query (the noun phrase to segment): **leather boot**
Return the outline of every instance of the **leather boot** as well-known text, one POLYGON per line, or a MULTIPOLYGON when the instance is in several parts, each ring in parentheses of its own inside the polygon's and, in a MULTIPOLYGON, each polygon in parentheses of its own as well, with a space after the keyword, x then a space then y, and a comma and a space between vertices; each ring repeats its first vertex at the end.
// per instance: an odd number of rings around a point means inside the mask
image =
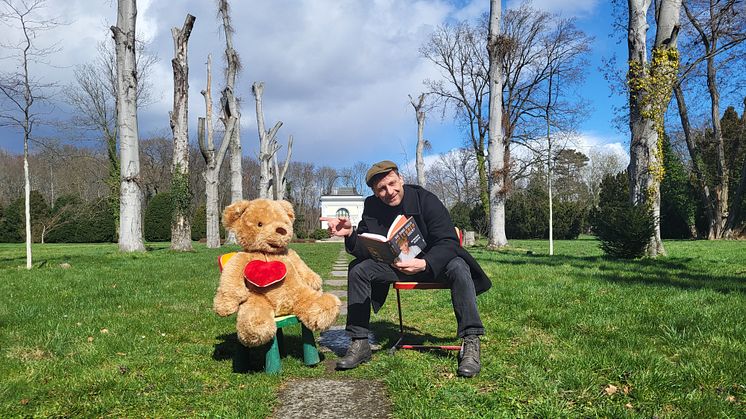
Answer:
POLYGON ((481 371, 480 356, 480 341, 478 335, 469 335, 464 337, 462 347, 459 356, 458 371, 457 369, 458 376, 470 378, 475 376, 481 371))
POLYGON ((372 351, 367 338, 362 339, 356 339, 352 341, 345 356, 338 360, 336 364, 337 369, 352 369, 365 362, 369 361, 372 355, 372 351))

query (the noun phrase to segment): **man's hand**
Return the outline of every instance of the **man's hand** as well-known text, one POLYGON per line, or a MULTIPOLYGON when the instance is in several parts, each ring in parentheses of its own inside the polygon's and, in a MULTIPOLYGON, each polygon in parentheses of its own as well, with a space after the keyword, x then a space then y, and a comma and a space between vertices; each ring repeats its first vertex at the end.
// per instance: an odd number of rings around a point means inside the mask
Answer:
POLYGON ((329 231, 333 236, 346 237, 350 236, 353 230, 352 225, 349 219, 342 218, 326 217, 320 217, 319 220, 327 222, 329 231))
POLYGON ((426 270, 427 264, 424 259, 418 259, 416 258, 409 261, 403 262, 399 261, 394 263, 392 266, 397 269, 401 272, 408 275, 412 275, 426 270))

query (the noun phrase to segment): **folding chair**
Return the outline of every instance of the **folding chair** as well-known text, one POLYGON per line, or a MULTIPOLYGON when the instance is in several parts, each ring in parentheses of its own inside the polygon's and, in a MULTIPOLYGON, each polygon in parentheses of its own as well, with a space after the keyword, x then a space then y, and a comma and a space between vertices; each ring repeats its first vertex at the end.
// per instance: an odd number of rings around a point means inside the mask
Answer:
MULTIPOLYGON (((397 307, 399 319, 399 337, 395 344, 389 350, 389 354, 394 354, 397 349, 411 349, 415 350, 428 349, 453 350, 461 350, 461 345, 426 345, 404 344, 404 336, 403 317, 401 303, 400 290, 436 290, 449 289, 446 283, 432 282, 410 282, 401 281, 393 283, 393 287, 396 291, 397 303, 397 307)), ((463 246, 463 236, 460 229, 456 228, 456 234, 459 240, 459 244, 463 246)))

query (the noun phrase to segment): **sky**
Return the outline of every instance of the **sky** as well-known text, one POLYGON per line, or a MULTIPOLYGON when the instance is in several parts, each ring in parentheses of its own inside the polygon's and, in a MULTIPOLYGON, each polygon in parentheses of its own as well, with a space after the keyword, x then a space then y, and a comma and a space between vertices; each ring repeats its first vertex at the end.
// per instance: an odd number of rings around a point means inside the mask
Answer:
MULTIPOLYGON (((264 81, 264 116, 267 127, 283 121, 278 137, 283 159, 288 135, 294 136, 293 160, 340 168, 362 161, 369 163, 388 158, 402 164, 414 159, 417 130, 416 120, 408 95, 416 96, 425 89, 423 80, 439 78, 436 69, 419 54, 419 48, 437 26, 450 21, 476 19, 490 8, 488 0, 233 0, 231 14, 235 32, 233 41, 242 62, 236 93, 242 104, 241 128, 244 154, 255 157, 259 146, 251 83, 264 81)), ((188 12, 197 17, 189 43, 190 86, 189 109, 190 137, 195 138, 197 117, 204 115, 205 108, 201 90, 205 88, 207 54, 213 55, 213 97, 218 99, 223 80, 225 43, 215 1, 197 0, 166 1, 140 0, 138 6, 137 35, 149 43, 149 50, 159 57, 151 75, 155 103, 139 111, 139 130, 141 138, 170 132, 168 120, 173 98, 171 62, 173 55, 172 27, 181 27, 188 12)), ((626 45, 609 36, 613 19, 607 0, 535 0, 532 6, 577 19, 577 25, 594 38, 587 71, 578 93, 590 103, 591 111, 580 127, 575 147, 587 153, 594 148, 628 154, 628 136, 613 126, 613 106, 622 106, 627 99, 613 95, 600 70, 603 58, 626 57, 626 45)), ((67 23, 36 38, 41 46, 57 42, 62 50, 50 57, 51 65, 32 65, 31 72, 42 81, 59 83, 63 89, 72 84, 75 65, 93 62, 97 54, 96 44, 110 37, 109 27, 116 22, 116 2, 112 0, 48 0, 44 13, 67 23)), ((431 142, 430 158, 464 145, 465 137, 451 116, 433 112, 426 121, 425 138, 431 142)), ((0 148, 13 152, 22 151, 22 136, 14 129, 0 128, 0 148)), ((51 96, 56 108, 44 117, 48 119, 69 120, 72 114, 59 89, 51 96)), ((59 134, 53 127, 38 126, 36 136, 54 136, 59 134)), ((0 72, 13 71, 15 64, 11 59, 1 58, 0 72)), ((517 0, 504 0, 504 7, 514 7, 522 3, 517 0)), ((0 50, 0 58, 8 54, 0 50)))

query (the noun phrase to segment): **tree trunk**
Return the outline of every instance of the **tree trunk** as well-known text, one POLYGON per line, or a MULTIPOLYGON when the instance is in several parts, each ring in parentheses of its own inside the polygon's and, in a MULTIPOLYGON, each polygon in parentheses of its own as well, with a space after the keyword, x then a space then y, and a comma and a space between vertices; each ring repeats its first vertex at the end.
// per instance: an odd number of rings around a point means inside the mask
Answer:
POLYGON ((418 127, 417 134, 416 159, 416 167, 417 181, 418 185, 424 187, 426 183, 424 161, 423 153, 425 146, 424 132, 425 116, 424 103, 426 94, 421 93, 416 103, 410 95, 410 102, 415 110, 418 127))
POLYGON ((508 245, 505 230, 505 206, 507 191, 506 184, 508 145, 505 141, 502 130, 502 74, 500 36, 501 1, 497 0, 490 0, 489 29, 487 47, 489 59, 489 116, 488 129, 489 189, 490 228, 489 235, 489 247, 503 247, 508 245))
MULTIPOLYGON (((712 200, 704 174, 703 161, 699 148, 694 141, 688 114, 688 108, 686 104, 683 91, 680 85, 676 84, 674 87, 674 93, 676 98, 681 124, 691 161, 692 169, 695 175, 696 181, 699 187, 699 196, 703 206, 708 228, 704 235, 709 239, 714 239, 714 228, 715 212, 712 200)), ((697 229, 692 225, 690 229, 697 229)))
POLYGON ((120 187, 120 226, 119 249, 126 252, 145 251, 142 234, 142 197, 139 154, 139 144, 136 95, 137 91, 135 52, 136 0, 118 0, 118 7, 117 26, 111 27, 116 47, 117 81, 117 104, 118 109, 117 122, 120 145, 121 164, 120 187))
POLYGON ((237 117, 229 114, 223 139, 218 150, 216 152, 213 134, 212 113, 211 78, 211 56, 208 55, 206 89, 201 92, 205 99, 206 111, 206 118, 199 118, 198 127, 198 141, 201 153, 206 164, 205 171, 203 175, 205 182, 206 210, 206 220, 207 248, 220 248, 219 224, 220 220, 218 206, 218 189, 219 173, 237 122, 237 117))
POLYGON ((676 49, 676 40, 679 27, 679 12, 682 0, 662 0, 656 3, 656 20, 657 26, 652 65, 648 65, 647 56, 646 35, 648 26, 646 19, 651 0, 629 0, 628 48, 629 54, 629 69, 628 80, 630 87, 630 162, 628 172, 630 180, 630 198, 634 204, 649 206, 655 219, 655 232, 648 245, 647 254, 652 257, 666 254, 660 236, 660 186, 663 176, 662 140, 663 132, 663 118, 669 102, 678 67, 678 53, 676 49))
MULTIPOLYGON (((716 177, 714 181, 714 193, 712 205, 712 216, 710 220, 708 238, 722 238, 728 217, 729 173, 725 155, 725 148, 720 121, 719 102, 719 91, 717 85, 717 72, 715 60, 718 39, 717 30, 712 30, 708 36, 700 23, 685 5, 684 10, 688 18, 698 33, 705 50, 706 62, 706 77, 708 90, 711 101, 711 114, 713 142, 716 146, 716 177)), ((711 25, 715 23, 715 14, 714 5, 711 0, 709 13, 711 25)))
POLYGON ((280 169, 277 159, 277 153, 279 146, 275 144, 272 160, 273 160, 273 169, 272 176, 274 180, 273 199, 278 200, 284 199, 287 184, 286 175, 289 165, 292 153, 293 138, 291 134, 288 140, 288 150, 284 164, 282 169, 280 169))
MULTIPOLYGON (((223 141, 229 141, 230 161, 231 203, 243 199, 242 180, 242 149, 240 141, 240 114, 235 96, 235 82, 237 74, 239 61, 237 53, 233 47, 232 37, 233 33, 227 0, 220 0, 219 5, 219 11, 222 17, 226 45, 225 52, 227 65, 226 76, 226 85, 222 93, 221 103, 222 107, 222 121, 226 126, 230 116, 235 116, 237 126, 231 137, 226 136, 223 141)), ((227 231, 226 243, 235 244, 237 239, 232 231, 227 231)))
MULTIPOLYGON (((26 120, 24 128, 24 196, 25 200, 24 204, 25 222, 25 232, 26 238, 25 242, 26 252, 26 269, 32 269, 32 252, 31 245, 32 241, 31 228, 30 195, 30 185, 29 162, 28 158, 29 156, 28 148, 30 125, 28 122, 28 105, 26 111, 26 120)), ((26 87, 28 94, 28 84, 26 87)))
POLYGON ((189 209, 191 202, 191 194, 189 190, 189 147, 188 124, 188 74, 187 45, 195 20, 194 16, 187 14, 182 29, 172 28, 172 34, 174 41, 174 56, 172 63, 174 78, 174 93, 173 110, 170 116, 170 123, 173 135, 172 189, 173 211, 171 229, 171 249, 181 251, 192 251, 191 226, 189 215, 189 209))
POLYGON ((282 121, 278 121, 272 129, 268 131, 265 130, 265 126, 262 99, 264 82, 255 82, 252 87, 255 98, 258 134, 260 143, 259 152, 260 175, 259 186, 259 198, 272 199, 275 194, 273 191, 273 183, 278 180, 272 178, 272 171, 273 157, 277 149, 276 133, 282 125, 282 121))
MULTIPOLYGON (((742 208, 741 204, 743 197, 746 192, 746 159, 744 159, 741 170, 739 183, 735 194, 732 198, 733 203, 730 209, 724 232, 724 237, 729 238, 736 238, 736 231, 737 223, 740 218, 742 208)), ((742 121, 741 137, 741 141, 746 141, 746 97, 744 100, 744 110, 741 117, 742 121)))

